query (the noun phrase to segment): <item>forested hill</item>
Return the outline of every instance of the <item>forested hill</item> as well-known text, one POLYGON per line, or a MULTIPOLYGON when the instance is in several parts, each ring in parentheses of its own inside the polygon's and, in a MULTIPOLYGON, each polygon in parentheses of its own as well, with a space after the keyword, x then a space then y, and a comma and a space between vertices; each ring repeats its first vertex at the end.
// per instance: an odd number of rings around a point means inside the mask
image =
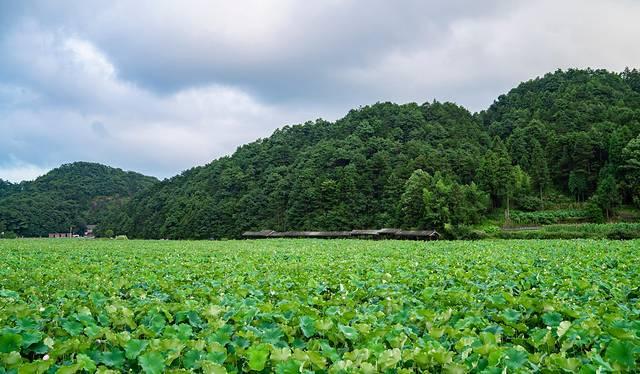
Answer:
POLYGON ((578 201, 587 201, 595 220, 607 216, 620 204, 639 203, 640 157, 640 79, 637 70, 614 73, 601 70, 557 71, 524 83, 497 99, 487 110, 475 115, 452 103, 405 104, 380 103, 354 110, 334 123, 320 120, 277 130, 272 136, 241 147, 230 157, 224 157, 158 184, 136 196, 126 208, 102 223, 104 228, 142 238, 182 238, 237 237, 243 230, 344 230, 358 228, 402 227, 410 228, 476 224, 491 209, 535 210, 544 208, 550 199, 561 196, 578 201))
MULTIPOLYGON (((479 117, 491 136, 497 135, 506 140, 513 163, 519 165, 532 176, 539 173, 540 165, 535 165, 532 152, 539 147, 543 149, 553 187, 579 199, 586 199, 596 191, 599 179, 605 178, 600 172, 607 165, 606 172, 616 177, 619 183, 634 182, 625 176, 621 167, 625 160, 624 149, 630 140, 638 136, 640 116, 640 74, 636 71, 626 71, 620 75, 601 70, 572 70, 565 72, 557 72, 522 84, 501 97, 479 117)), ((632 191, 622 189, 626 193, 632 191)))
MULTIPOLYGON (((334 123, 319 121, 284 128, 276 131, 272 136, 241 147, 230 157, 225 157, 156 185, 136 198, 128 207, 128 218, 116 217, 109 221, 114 232, 125 232, 134 237, 157 238, 189 238, 236 237, 244 230, 261 228, 286 229, 318 229, 335 230, 356 227, 400 226, 402 218, 398 205, 406 181, 417 168, 430 172, 439 170, 465 183, 471 182, 490 140, 480 123, 465 109, 450 103, 416 104, 399 105, 384 103, 352 111, 344 118, 334 123)), ((412 225, 409 219, 404 225, 412 225)))
POLYGON ((22 235, 41 235, 50 231, 97 222, 101 233, 125 234, 138 238, 234 238, 246 230, 346 230, 358 228, 462 228, 479 223, 491 212, 540 210, 573 202, 580 203, 592 222, 614 217, 619 206, 640 205, 640 73, 636 70, 614 73, 601 70, 557 71, 521 84, 499 98, 487 110, 474 114, 453 103, 404 104, 380 103, 353 110, 335 123, 319 120, 276 130, 270 137, 239 147, 235 153, 162 182, 98 165, 76 164, 65 166, 35 181, 16 185, 0 183, 0 224, 22 235))
POLYGON ((11 232, 21 236, 45 236, 51 232, 67 232, 72 225, 75 232, 82 232, 86 225, 101 221, 103 216, 112 209, 116 210, 127 202, 135 194, 158 182, 155 178, 94 163, 79 162, 64 165, 34 180, 16 184, 0 181, 0 232, 11 232))

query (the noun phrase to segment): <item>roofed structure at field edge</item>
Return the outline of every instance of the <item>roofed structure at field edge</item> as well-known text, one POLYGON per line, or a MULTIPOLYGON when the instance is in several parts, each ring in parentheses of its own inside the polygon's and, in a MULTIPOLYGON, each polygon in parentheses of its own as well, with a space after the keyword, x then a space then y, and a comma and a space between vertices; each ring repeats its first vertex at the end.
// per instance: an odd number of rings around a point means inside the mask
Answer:
POLYGON ((405 230, 384 228, 379 230, 363 230, 341 231, 295 231, 277 232, 272 230, 252 231, 247 231, 242 234, 243 238, 250 239, 283 238, 315 238, 330 239, 347 238, 370 239, 389 239, 412 240, 435 240, 439 239, 440 235, 436 230, 405 230))

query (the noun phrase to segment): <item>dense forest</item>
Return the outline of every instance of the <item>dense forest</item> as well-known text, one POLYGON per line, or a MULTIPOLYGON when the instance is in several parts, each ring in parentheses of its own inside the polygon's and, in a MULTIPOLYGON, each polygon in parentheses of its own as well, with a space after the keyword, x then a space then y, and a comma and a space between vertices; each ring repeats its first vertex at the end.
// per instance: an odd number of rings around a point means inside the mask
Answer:
MULTIPOLYGON (((551 209, 567 202, 580 205, 593 223, 614 218, 618 207, 640 206, 640 71, 628 69, 621 73, 587 69, 559 71, 528 81, 501 96, 486 110, 475 114, 453 103, 428 102, 421 105, 384 103, 358 108, 335 122, 320 120, 278 129, 270 137, 239 147, 235 153, 158 183, 140 176, 110 185, 112 189, 106 192, 93 186, 84 195, 74 198, 53 194, 31 194, 28 185, 0 184, 0 219, 7 229, 26 235, 38 235, 43 232, 94 220, 102 233, 126 234, 137 238, 234 238, 246 230, 346 230, 358 228, 437 228, 466 227, 483 221, 487 216, 499 214, 508 222, 513 213, 551 209), (130 196, 138 193, 94 214, 91 208, 105 196, 130 196)), ((39 178, 32 186, 43 185, 39 178)), ((87 185, 78 181, 73 187, 87 185)))
POLYGON ((0 180, 0 232, 5 232, 4 236, 12 235, 27 236, 44 236, 52 232, 68 232, 71 226, 74 232, 82 233, 87 225, 103 221, 105 215, 111 215, 127 203, 132 196, 158 182, 155 178, 94 163, 78 162, 64 165, 34 180, 15 184, 0 180))

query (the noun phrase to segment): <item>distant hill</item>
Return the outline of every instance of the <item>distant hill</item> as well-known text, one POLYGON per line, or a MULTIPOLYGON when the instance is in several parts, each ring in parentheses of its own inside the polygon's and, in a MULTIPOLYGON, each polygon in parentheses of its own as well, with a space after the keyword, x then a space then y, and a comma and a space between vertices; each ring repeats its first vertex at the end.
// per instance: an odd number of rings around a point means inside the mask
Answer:
POLYGON ((0 181, 0 231, 9 231, 21 236, 45 236, 51 232, 68 232, 72 225, 75 232, 81 232, 89 224, 97 223, 106 212, 125 203, 133 195, 157 183, 158 179, 94 163, 77 162, 64 165, 34 180, 16 184, 0 181))

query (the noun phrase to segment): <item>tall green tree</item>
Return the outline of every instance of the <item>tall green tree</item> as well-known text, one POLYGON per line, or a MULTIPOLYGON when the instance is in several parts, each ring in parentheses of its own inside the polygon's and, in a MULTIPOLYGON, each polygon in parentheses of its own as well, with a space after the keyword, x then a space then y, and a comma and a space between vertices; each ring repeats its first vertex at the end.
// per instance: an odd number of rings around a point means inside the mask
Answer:
POLYGON ((424 213, 424 218, 426 222, 434 227, 441 228, 446 224, 451 223, 454 208, 453 205, 453 199, 455 194, 454 190, 455 188, 452 182, 445 179, 439 174, 436 174, 431 184, 423 189, 424 213))
POLYGON ((485 213, 490 207, 488 194, 480 189, 473 181, 469 185, 458 185, 454 199, 455 206, 453 214, 454 219, 453 219, 452 223, 457 225, 462 224, 464 225, 475 224, 481 221, 485 213))
POLYGON ((532 179, 534 187, 538 191, 541 201, 543 201, 545 191, 550 187, 551 181, 547 160, 541 145, 536 139, 533 139, 531 151, 531 165, 529 173, 532 179))
POLYGON ((568 189, 578 202, 584 201, 586 194, 588 190, 588 182, 586 172, 583 170, 574 170, 569 174, 568 185, 568 189))
POLYGON ((489 198, 487 194, 479 189, 473 182, 468 185, 458 183, 438 172, 431 179, 429 185, 423 190, 424 208, 424 215, 427 225, 431 227, 442 228, 446 225, 466 225, 476 223, 481 219, 489 204, 489 198))
POLYGON ((629 191, 635 204, 640 208, 640 135, 630 141, 623 149, 622 154, 623 163, 620 168, 622 172, 626 187, 629 191))
POLYGON ((509 199, 513 200, 518 201, 525 197, 531 195, 532 184, 530 176, 518 165, 511 168, 511 178, 507 181, 508 185, 508 190, 507 195, 509 199))
POLYGON ((410 228, 423 228, 425 223, 424 218, 425 214, 424 197, 424 191, 431 183, 431 176, 426 172, 421 169, 416 169, 405 183, 405 188, 400 201, 403 223, 404 226, 410 228))
POLYGON ((609 220, 613 217, 614 208, 620 204, 620 195, 614 175, 614 169, 608 166, 601 170, 597 189, 594 195, 594 200, 604 213, 607 220, 609 220))
POLYGON ((519 166, 517 172, 515 171, 508 151, 504 143, 497 135, 493 140, 493 144, 492 148, 485 156, 481 162, 478 173, 478 178, 483 189, 490 194, 493 207, 505 207, 505 220, 509 222, 511 203, 512 199, 516 193, 516 189, 520 189, 519 184, 522 180, 515 180, 524 173, 519 166))

